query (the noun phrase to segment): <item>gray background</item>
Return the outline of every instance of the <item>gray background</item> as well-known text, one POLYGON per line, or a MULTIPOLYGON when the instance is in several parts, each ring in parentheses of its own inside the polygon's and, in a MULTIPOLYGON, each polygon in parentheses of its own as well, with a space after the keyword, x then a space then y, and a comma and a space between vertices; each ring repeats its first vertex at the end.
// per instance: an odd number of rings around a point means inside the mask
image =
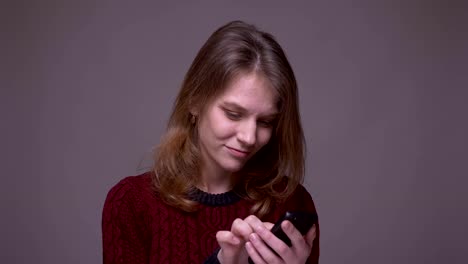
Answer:
POLYGON ((183 4, 158 1, 48 1, 2 2, 0 10, 1 38, 1 189, 1 263, 100 263, 102 258, 100 224, 102 206, 108 190, 121 178, 141 172, 149 163, 149 153, 162 134, 172 103, 183 77, 198 49, 216 28, 234 18, 253 23, 274 34, 285 50, 295 71, 300 87, 301 110, 308 146, 306 186, 316 201, 321 221, 321 263, 468 263, 467 223, 468 219, 466 186, 468 147, 467 102, 467 7, 462 1, 309 1, 280 4, 269 1, 205 1, 183 4))

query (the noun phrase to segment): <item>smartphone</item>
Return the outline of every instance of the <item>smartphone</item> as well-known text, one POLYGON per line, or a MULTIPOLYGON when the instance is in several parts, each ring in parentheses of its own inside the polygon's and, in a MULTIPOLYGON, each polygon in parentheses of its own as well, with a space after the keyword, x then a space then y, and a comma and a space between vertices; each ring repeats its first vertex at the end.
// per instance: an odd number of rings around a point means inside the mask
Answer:
MULTIPOLYGON (((291 240, 289 238, 284 232, 281 227, 281 223, 286 220, 290 221, 301 234, 304 235, 308 232, 313 225, 318 222, 318 217, 316 213, 313 213, 301 211, 287 211, 274 225, 271 230, 272 233, 290 247, 292 246, 291 240)), ((248 263, 250 264, 254 264, 249 256, 248 263)))
POLYGON ((290 221, 301 234, 304 235, 309 231, 313 224, 317 223, 318 217, 316 213, 313 213, 301 211, 287 211, 275 224, 272 228, 271 231, 274 235, 284 242, 290 247, 292 246, 291 240, 289 238, 284 232, 281 227, 281 223, 286 220, 290 221))

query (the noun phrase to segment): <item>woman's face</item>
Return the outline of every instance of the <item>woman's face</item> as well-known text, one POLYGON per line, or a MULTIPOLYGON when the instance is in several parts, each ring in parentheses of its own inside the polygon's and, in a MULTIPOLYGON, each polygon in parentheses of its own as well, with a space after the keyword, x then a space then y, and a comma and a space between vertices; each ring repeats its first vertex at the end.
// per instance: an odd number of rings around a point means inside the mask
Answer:
POLYGON ((198 127, 199 143, 202 161, 201 171, 203 176, 211 178, 218 178, 240 170, 249 159, 270 140, 273 129, 273 124, 278 113, 277 104, 277 95, 266 78, 255 73, 241 75, 230 82, 226 90, 212 101, 203 111, 200 115, 198 127))

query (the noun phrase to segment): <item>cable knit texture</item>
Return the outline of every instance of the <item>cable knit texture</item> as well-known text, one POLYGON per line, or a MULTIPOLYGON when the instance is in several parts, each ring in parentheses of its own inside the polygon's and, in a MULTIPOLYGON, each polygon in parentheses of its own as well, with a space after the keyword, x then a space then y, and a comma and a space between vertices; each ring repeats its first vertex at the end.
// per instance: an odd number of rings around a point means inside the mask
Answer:
MULTIPOLYGON (((149 172, 138 176, 131 176, 122 180, 109 191, 104 206, 102 220, 103 252, 103 260, 104 264, 117 263, 152 263, 216 263, 216 253, 219 248, 216 238, 216 232, 220 230, 229 230, 233 221, 237 218, 243 219, 249 215, 252 203, 239 197, 231 192, 215 195, 196 190, 190 194, 191 199, 198 201, 201 205, 200 209, 193 213, 188 213, 165 204, 151 188, 151 176, 149 172)), ((261 220, 273 222, 277 219, 287 210, 300 210, 316 212, 312 199, 304 187, 299 186, 293 194, 286 202, 274 205, 272 212, 261 220)), ((318 263, 319 251, 319 230, 317 225, 317 235, 311 255, 307 263, 318 263)))

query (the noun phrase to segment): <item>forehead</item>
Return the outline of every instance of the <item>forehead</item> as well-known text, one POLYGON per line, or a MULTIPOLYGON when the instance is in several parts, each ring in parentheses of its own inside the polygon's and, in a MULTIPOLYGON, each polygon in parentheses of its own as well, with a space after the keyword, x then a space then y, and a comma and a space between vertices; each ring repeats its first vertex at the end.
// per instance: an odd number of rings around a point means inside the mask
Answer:
POLYGON ((249 74, 241 74, 232 79, 228 84, 225 90, 215 99, 215 103, 220 104, 237 105, 252 113, 267 114, 275 113, 278 111, 277 106, 278 97, 277 93, 269 81, 263 75, 255 73, 251 73, 249 74))

